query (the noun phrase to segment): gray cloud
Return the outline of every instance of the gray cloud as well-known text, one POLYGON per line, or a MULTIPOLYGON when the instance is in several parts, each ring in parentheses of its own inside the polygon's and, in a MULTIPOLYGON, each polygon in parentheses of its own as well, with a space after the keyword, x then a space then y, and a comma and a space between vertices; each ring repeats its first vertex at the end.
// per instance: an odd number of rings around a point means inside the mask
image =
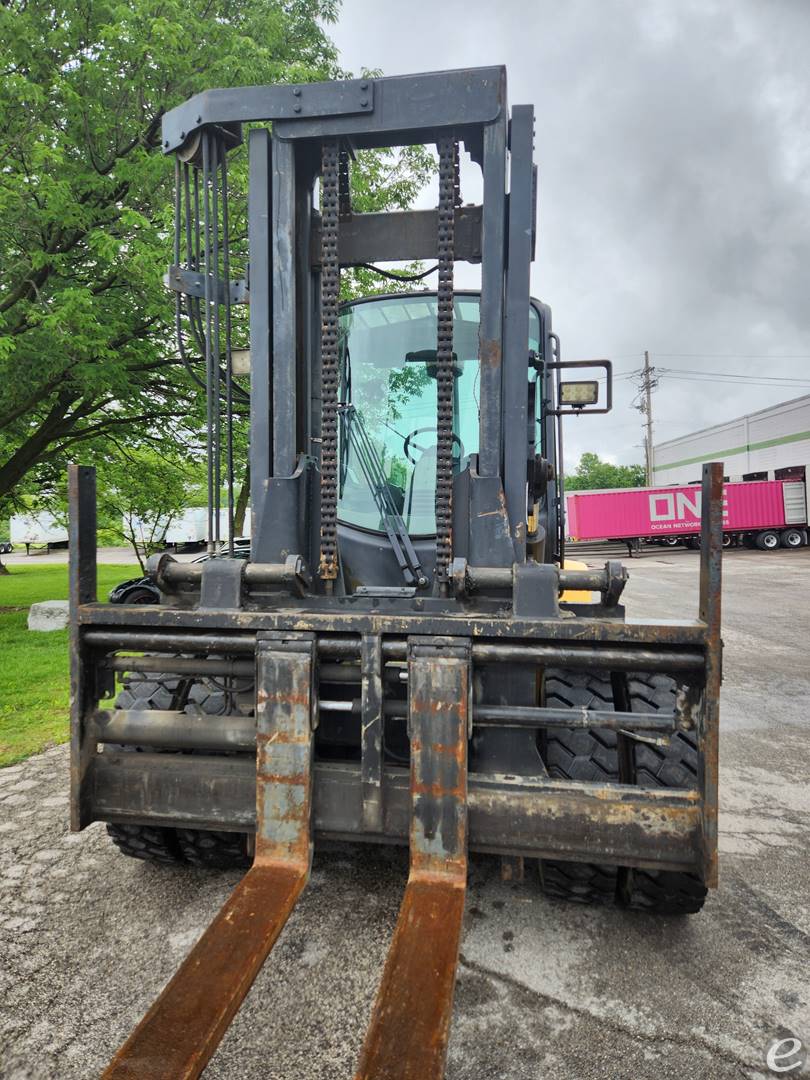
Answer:
MULTIPOLYGON (((502 0, 498 6, 479 0, 410 0, 405 6, 386 0, 346 0, 335 36, 346 68, 380 67, 388 74, 495 63, 508 65, 510 102, 532 102, 537 114, 537 157, 540 167, 540 232, 533 278, 534 293, 550 303, 568 358, 612 357, 619 372, 639 366, 646 347, 658 367, 808 379, 808 389, 663 379, 655 396, 656 442, 810 391, 810 304, 807 297, 807 269, 810 264, 810 144, 806 130, 810 98, 810 4, 800 0, 626 0, 576 0, 569 2, 502 0), (668 358, 664 354, 703 354, 668 358)), ((612 416, 570 423, 567 444, 572 459, 587 448, 624 462, 641 459, 641 417, 629 407, 635 392, 631 380, 619 380, 612 416)))

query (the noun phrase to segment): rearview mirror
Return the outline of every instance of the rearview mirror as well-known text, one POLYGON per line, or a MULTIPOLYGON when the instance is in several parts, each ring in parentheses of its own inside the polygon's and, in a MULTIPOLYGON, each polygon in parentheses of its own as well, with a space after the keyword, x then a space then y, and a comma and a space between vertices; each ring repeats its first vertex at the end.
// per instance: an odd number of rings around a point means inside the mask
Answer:
POLYGON ((573 382, 560 382, 560 404, 578 408, 597 404, 599 399, 599 387, 597 379, 573 382))

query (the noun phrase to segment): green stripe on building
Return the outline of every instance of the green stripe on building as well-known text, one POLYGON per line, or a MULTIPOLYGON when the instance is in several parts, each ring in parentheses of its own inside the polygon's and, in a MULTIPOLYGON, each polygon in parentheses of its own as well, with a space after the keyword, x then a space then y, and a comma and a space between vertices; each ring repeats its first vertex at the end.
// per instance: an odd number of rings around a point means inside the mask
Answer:
POLYGON ((654 466, 654 471, 658 472, 678 467, 706 462, 712 460, 724 459, 737 454, 769 448, 775 446, 810 440, 810 431, 804 431, 789 435, 727 449, 715 451, 704 455, 689 458, 654 466))

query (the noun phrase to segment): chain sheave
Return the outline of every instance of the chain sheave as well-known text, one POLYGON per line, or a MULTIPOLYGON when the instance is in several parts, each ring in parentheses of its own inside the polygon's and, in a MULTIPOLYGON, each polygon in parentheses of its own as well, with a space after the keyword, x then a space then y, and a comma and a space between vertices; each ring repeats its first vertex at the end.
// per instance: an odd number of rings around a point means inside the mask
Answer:
POLYGON ((436 376, 437 390, 437 451, 435 508, 437 540, 436 559, 436 578, 443 592, 447 591, 452 553, 453 407, 454 373, 453 366, 453 284, 455 208, 460 202, 458 156, 458 143, 451 137, 437 141, 439 157, 438 259, 437 332, 436 376))
POLYGON ((320 555, 319 574, 330 591, 337 576, 338 418, 339 351, 338 346, 340 276, 338 258, 338 243, 340 155, 337 141, 330 140, 323 143, 322 152, 321 199, 321 235, 322 241, 321 268, 321 375, 322 407, 320 489, 320 555))

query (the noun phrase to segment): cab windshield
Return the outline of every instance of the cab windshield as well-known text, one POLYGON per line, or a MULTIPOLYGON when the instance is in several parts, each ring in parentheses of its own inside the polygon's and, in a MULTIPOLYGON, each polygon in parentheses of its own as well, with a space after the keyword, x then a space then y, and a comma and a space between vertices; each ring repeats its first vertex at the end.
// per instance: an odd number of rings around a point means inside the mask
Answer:
MULTIPOLYGON (((435 295, 412 294, 355 303, 344 308, 340 321, 341 403, 339 517, 343 522, 373 530, 383 530, 386 507, 397 510, 411 536, 435 534, 435 494, 437 435, 436 357, 437 301, 435 295)), ((456 473, 466 468, 470 455, 478 452, 480 384, 478 356, 479 296, 457 294, 454 305, 454 329, 453 460, 456 473)), ((538 348, 539 320, 536 311, 531 309, 530 347, 538 348)))

